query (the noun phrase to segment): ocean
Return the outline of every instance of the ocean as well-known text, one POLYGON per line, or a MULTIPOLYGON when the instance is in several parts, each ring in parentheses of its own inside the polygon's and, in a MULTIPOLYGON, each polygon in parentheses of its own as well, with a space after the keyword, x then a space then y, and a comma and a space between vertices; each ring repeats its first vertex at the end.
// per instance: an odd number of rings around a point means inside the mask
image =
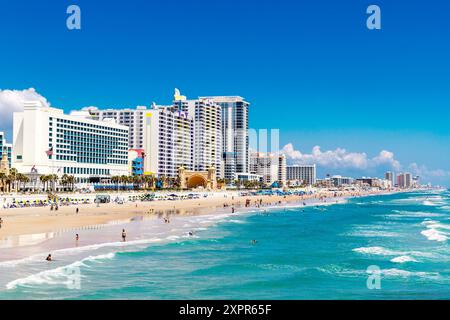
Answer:
POLYGON ((248 213, 210 215, 189 217, 174 217, 175 224, 171 234, 163 239, 144 227, 145 222, 135 222, 135 227, 127 227, 133 232, 141 232, 144 237, 126 244, 118 242, 57 251, 54 263, 47 263, 32 257, 15 261, 0 263, 0 299, 450 299, 450 250, 448 242, 450 235, 450 191, 418 191, 412 192, 349 199, 346 203, 315 207, 290 206, 285 208, 256 209, 248 213), (194 236, 186 234, 187 230, 193 230, 194 236))

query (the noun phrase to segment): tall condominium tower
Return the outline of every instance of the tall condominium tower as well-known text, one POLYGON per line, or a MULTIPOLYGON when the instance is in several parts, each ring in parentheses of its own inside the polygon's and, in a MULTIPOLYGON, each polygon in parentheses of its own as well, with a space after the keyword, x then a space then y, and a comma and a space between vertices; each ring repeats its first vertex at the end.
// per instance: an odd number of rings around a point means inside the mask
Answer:
POLYGON ((386 180, 390 181, 392 185, 396 184, 394 182, 394 176, 393 172, 389 171, 385 173, 385 180, 386 180))
POLYGON ((148 109, 144 106, 139 106, 135 109, 128 108, 124 109, 110 109, 100 110, 95 107, 91 107, 85 108, 89 113, 93 120, 98 120, 102 121, 106 119, 114 119, 119 124, 129 127, 129 135, 128 144, 130 149, 143 149, 144 145, 144 127, 145 115, 148 109))
POLYGON ((222 135, 223 139, 222 148, 222 153, 224 169, 224 175, 226 179, 236 179, 236 175, 240 173, 249 173, 249 149, 248 126, 248 111, 249 103, 245 101, 242 97, 236 96, 211 96, 209 97, 200 97, 200 99, 207 99, 216 103, 221 106, 222 112, 222 135))
POLYGON ((13 116, 13 132, 14 136, 13 155, 14 166, 22 173, 36 172, 42 174, 70 174, 75 176, 77 183, 86 183, 116 175, 128 175, 128 142, 129 130, 127 126, 119 125, 112 121, 99 121, 87 119, 81 114, 77 116, 64 114, 63 110, 43 106, 38 102, 25 102, 23 112, 15 112, 13 116))
POLYGON ((173 104, 175 108, 181 112, 186 112, 188 117, 192 117, 193 121, 193 170, 200 171, 208 170, 211 166, 215 167, 218 177, 223 177, 222 162, 222 113, 221 106, 211 99, 205 98, 201 98, 193 100, 187 100, 185 96, 180 95, 179 91, 175 90, 174 100, 173 104))
POLYGON ((147 110, 145 116, 144 139, 144 148, 145 152, 144 161, 144 174, 154 174, 158 176, 173 177, 177 177, 179 167, 183 166, 187 170, 193 170, 193 119, 185 112, 180 111, 173 107, 153 106, 153 109, 147 110))

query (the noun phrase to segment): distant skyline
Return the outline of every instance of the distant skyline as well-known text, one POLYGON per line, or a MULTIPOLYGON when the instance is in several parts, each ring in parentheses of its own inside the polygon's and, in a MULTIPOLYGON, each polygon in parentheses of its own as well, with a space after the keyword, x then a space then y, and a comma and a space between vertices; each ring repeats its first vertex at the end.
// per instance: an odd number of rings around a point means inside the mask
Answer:
POLYGON ((450 186, 450 128, 448 121, 450 114, 450 61, 450 29, 448 25, 450 3, 436 0, 382 1, 274 1, 270 0, 224 1, 156 1, 130 0, 126 2, 99 0, 53 1, 20 0, 0 4, 0 33, 4 46, 0 53, 0 132, 5 130, 11 143, 11 113, 23 98, 44 97, 54 106, 68 111, 88 106, 121 108, 170 103, 175 86, 189 98, 213 95, 241 95, 250 102, 250 128, 280 128, 281 144, 292 162, 317 162, 319 174, 364 175, 383 176, 385 170, 410 171, 423 177, 423 181, 450 186), (371 4, 378 4, 382 11, 382 30, 370 32, 366 27, 366 8, 371 4), (66 7, 76 3, 82 11, 82 30, 70 31, 66 28, 66 7))

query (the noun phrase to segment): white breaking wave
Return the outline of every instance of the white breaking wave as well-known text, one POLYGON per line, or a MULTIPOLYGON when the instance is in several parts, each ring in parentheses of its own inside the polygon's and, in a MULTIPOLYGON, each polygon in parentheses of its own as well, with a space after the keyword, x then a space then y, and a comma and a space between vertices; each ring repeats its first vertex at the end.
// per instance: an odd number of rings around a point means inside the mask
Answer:
POLYGON ((100 260, 110 260, 115 257, 115 253, 109 253, 96 256, 90 256, 79 261, 77 261, 69 265, 60 267, 53 269, 43 271, 29 276, 24 278, 20 278, 10 282, 5 286, 9 290, 16 288, 18 286, 27 286, 47 284, 50 285, 70 285, 72 282, 70 276, 76 268, 86 266, 85 262, 97 262, 100 260))
MULTIPOLYGON (((55 257, 57 256, 77 254, 81 253, 85 251, 92 251, 103 248, 114 247, 126 247, 136 245, 144 245, 153 243, 163 240, 159 238, 151 238, 149 239, 143 239, 135 240, 124 242, 111 242, 89 245, 80 247, 76 247, 60 249, 52 251, 52 255, 55 257)), ((26 258, 15 260, 0 262, 0 267, 14 267, 20 264, 31 262, 43 261, 48 253, 41 253, 26 258)))
POLYGON ((429 229, 421 232, 421 234, 425 236, 428 240, 442 242, 446 241, 448 238, 446 235, 435 229, 429 229))
POLYGON ((395 258, 391 259, 391 262, 399 263, 412 262, 417 262, 417 260, 409 256, 405 255, 403 256, 399 256, 395 258))
POLYGON ((357 252, 363 254, 373 255, 394 256, 408 256, 406 255, 414 256, 427 257, 431 257, 432 255, 433 254, 424 252, 416 251, 397 251, 378 246, 374 246, 372 247, 362 247, 353 249, 354 252, 357 252))
POLYGON ((393 251, 382 247, 376 246, 372 247, 362 247, 353 249, 353 251, 360 253, 366 254, 379 255, 395 255, 399 254, 399 252, 393 251))
POLYGON ((436 279, 440 278, 440 274, 436 272, 413 272, 405 270, 393 268, 389 269, 383 269, 381 270, 381 274, 382 276, 391 277, 401 277, 405 278, 412 277, 416 277, 432 279, 436 279))
POLYGON ((441 230, 450 230, 450 226, 433 220, 426 220, 422 222, 422 225, 425 225, 427 229, 422 231, 421 234, 425 236, 428 240, 442 242, 443 242, 449 239, 448 238, 449 233, 441 230))

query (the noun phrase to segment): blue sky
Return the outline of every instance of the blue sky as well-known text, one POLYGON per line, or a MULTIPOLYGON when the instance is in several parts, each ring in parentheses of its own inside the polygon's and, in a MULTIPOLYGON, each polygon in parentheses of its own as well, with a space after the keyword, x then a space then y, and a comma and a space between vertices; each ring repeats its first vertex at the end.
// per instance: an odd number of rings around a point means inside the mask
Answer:
MULTIPOLYGON (((350 0, 345 1, 301 0, 230 0, 226 1, 208 0, 138 0, 118 1, 66 0, 28 1, 17 0, 0 2, 0 35, 3 43, 0 52, 0 89, 21 90, 33 88, 55 106, 69 110, 92 105, 100 107, 133 107, 137 105, 148 105, 153 101, 163 104, 170 102, 174 86, 190 97, 205 95, 242 95, 252 102, 250 124, 251 128, 280 128, 282 145, 290 143, 304 155, 309 154, 314 146, 319 146, 323 152, 330 151, 329 157, 335 157, 337 148, 344 148, 346 153, 366 154, 368 165, 359 167, 341 161, 336 164, 325 159, 319 173, 379 175, 393 163, 372 161, 383 150, 391 151, 403 170, 409 170, 411 163, 417 163, 416 171, 430 181, 450 185, 450 87, 450 2, 438 0, 380 1, 350 0), (371 4, 380 5, 382 15, 382 31, 371 31, 366 28, 366 8, 371 4), (79 5, 82 13, 82 30, 70 31, 66 28, 66 8, 71 4, 79 5)), ((0 122, 8 132, 8 124, 0 122)))

